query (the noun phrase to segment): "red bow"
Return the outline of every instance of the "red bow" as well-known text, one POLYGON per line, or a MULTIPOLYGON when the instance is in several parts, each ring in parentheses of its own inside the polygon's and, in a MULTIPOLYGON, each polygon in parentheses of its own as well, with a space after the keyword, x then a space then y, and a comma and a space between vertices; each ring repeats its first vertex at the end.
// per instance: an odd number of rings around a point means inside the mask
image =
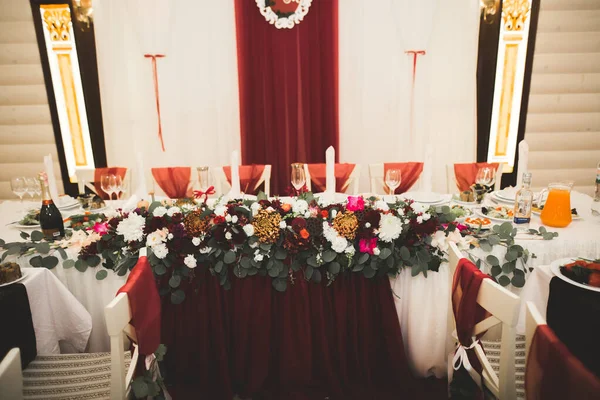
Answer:
POLYGON ((212 195, 216 193, 214 189, 214 186, 211 186, 204 192, 200 190, 195 190, 194 193, 195 198, 200 198, 203 196, 205 196, 204 202, 205 204, 207 200, 209 195, 212 195))

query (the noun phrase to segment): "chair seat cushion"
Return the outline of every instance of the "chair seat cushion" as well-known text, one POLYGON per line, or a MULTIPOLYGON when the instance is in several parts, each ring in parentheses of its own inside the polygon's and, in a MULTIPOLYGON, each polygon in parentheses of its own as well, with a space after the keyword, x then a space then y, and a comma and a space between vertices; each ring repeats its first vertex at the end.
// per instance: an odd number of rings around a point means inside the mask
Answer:
MULTIPOLYGON (((515 350, 515 379, 517 398, 521 399, 525 399, 525 384, 524 380, 525 374, 525 364, 526 360, 525 351, 525 336, 517 335, 516 337, 515 350)), ((500 341, 490 340, 481 340, 482 345, 487 358, 496 374, 499 374, 500 364, 500 358, 501 350, 500 341)))
MULTIPOLYGON (((82 353, 80 354, 70 354, 39 356, 23 371, 23 391, 24 399, 52 399, 57 400, 110 399, 111 358, 109 353, 82 353)), ((127 370, 131 361, 131 352, 125 352, 125 365, 127 370)))

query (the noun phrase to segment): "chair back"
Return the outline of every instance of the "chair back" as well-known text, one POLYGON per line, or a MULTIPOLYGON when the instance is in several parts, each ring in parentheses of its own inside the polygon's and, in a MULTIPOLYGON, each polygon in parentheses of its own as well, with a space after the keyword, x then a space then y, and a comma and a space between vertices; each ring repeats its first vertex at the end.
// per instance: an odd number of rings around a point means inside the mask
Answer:
POLYGON ((194 183, 194 179, 192 177, 191 167, 163 167, 159 168, 152 168, 151 171, 153 178, 153 184, 152 193, 166 196, 172 199, 176 199, 188 197, 192 197, 192 191, 194 183))
POLYGON ((6 355, 0 363, 0 398, 4 399, 17 400, 23 399, 23 380, 21 366, 21 357, 19 348, 12 348, 6 355))
MULTIPOLYGON (((343 183, 346 187, 345 193, 355 195, 359 195, 360 175, 361 169, 359 164, 345 164, 345 165, 349 166, 353 166, 352 172, 347 176, 347 181, 343 183)), ((306 164, 305 162, 304 167, 306 182, 306 186, 308 191, 312 191, 313 179, 318 178, 315 176, 311 176, 310 169, 314 169, 315 166, 321 166, 325 171, 326 165, 324 164, 306 164)), ((336 193, 337 191, 337 178, 345 178, 339 174, 336 167, 336 193)), ((326 181, 326 174, 324 173, 322 177, 318 177, 326 181)), ((336 166, 343 165, 343 164, 336 164, 336 166)))
MULTIPOLYGON (((420 176, 423 170, 423 162, 406 162, 404 163, 391 163, 386 165, 395 165, 391 168, 399 168, 402 173, 402 182, 399 188, 397 188, 396 193, 401 193, 409 191, 413 187, 417 186, 420 180, 420 176), (408 174, 413 176, 405 176, 408 174)), ((385 178, 386 164, 382 163, 376 164, 369 164, 370 193, 377 194, 387 194, 387 186, 385 182, 385 178)))
MULTIPOLYGON (((459 187, 455 172, 455 165, 472 165, 474 166, 479 163, 470 163, 466 164, 447 164, 447 193, 455 193, 460 190, 459 187)), ((496 171, 496 175, 494 185, 494 190, 496 191, 501 189, 501 180, 505 163, 499 163, 496 171)))
MULTIPOLYGON (((242 177, 247 176, 249 182, 247 186, 248 194, 253 194, 260 185, 264 183, 264 192, 269 198, 270 194, 270 186, 272 167, 271 165, 259 166, 264 167, 261 176, 252 183, 252 172, 255 167, 254 165, 239 165, 240 177, 240 187, 243 192, 244 190, 244 185, 242 177)), ((227 167, 218 167, 214 168, 210 168, 210 173, 215 183, 215 191, 217 195, 222 195, 228 193, 231 188, 231 184, 225 169, 227 167)))
POLYGON ((529 354, 532 340, 536 330, 539 325, 545 325, 546 323, 545 319, 542 316, 533 302, 526 302, 526 322, 525 320, 526 328, 526 360, 529 354))
MULTIPOLYGON (((516 399, 515 372, 515 353, 516 331, 520 305, 520 298, 490 279, 484 279, 479 290, 476 302, 491 315, 476 325, 473 332, 473 337, 485 332, 494 326, 501 324, 502 328, 500 366, 498 375, 494 370, 480 345, 475 347, 476 354, 483 368, 482 375, 484 384, 495 396, 501 399, 516 399)), ((454 244, 450 242, 450 254, 449 271, 453 279, 458 263, 456 259, 460 253, 454 244)), ((450 313, 448 318, 452 320, 452 327, 455 323, 452 308, 452 298, 450 298, 450 313)))

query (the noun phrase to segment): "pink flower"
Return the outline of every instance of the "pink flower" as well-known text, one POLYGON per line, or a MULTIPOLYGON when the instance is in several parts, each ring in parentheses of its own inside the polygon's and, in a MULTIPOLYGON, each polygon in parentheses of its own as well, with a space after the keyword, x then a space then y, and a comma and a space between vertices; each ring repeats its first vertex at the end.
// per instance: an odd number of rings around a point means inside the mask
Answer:
POLYGON ((378 241, 377 237, 372 237, 374 238, 362 239, 359 242, 359 248, 360 252, 365 253, 374 254, 374 249, 378 248, 377 247, 377 241, 378 241))
POLYGON ((461 232, 469 228, 467 227, 469 226, 467 226, 463 224, 458 223, 457 225, 456 223, 456 228, 461 232))
POLYGON ((345 208, 349 211, 360 211, 364 210, 365 202, 364 204, 364 199, 360 196, 349 196, 348 198, 348 202, 345 208))
POLYGON ((97 233, 101 236, 102 236, 108 233, 108 224, 105 222, 101 223, 96 223, 93 228, 93 231, 97 233))

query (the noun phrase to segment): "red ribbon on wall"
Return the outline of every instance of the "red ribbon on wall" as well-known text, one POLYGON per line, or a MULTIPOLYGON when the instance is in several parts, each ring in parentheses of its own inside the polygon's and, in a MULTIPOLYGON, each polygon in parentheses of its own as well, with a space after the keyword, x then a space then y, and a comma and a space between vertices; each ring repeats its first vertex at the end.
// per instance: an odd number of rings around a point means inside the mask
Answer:
POLYGON ((162 132, 162 128, 160 108, 159 87, 158 83, 157 66, 157 58, 163 58, 166 56, 163 54, 145 54, 144 57, 146 58, 150 58, 152 62, 153 74, 154 84, 156 103, 158 122, 158 135, 161 142, 162 151, 164 152, 165 150, 164 142, 162 132))
POLYGON ((409 135, 410 143, 414 142, 413 141, 414 135, 414 92, 416 76, 417 64, 418 56, 427 54, 425 50, 409 50, 404 53, 409 54, 413 56, 412 84, 411 90, 410 111, 410 130, 409 135))

